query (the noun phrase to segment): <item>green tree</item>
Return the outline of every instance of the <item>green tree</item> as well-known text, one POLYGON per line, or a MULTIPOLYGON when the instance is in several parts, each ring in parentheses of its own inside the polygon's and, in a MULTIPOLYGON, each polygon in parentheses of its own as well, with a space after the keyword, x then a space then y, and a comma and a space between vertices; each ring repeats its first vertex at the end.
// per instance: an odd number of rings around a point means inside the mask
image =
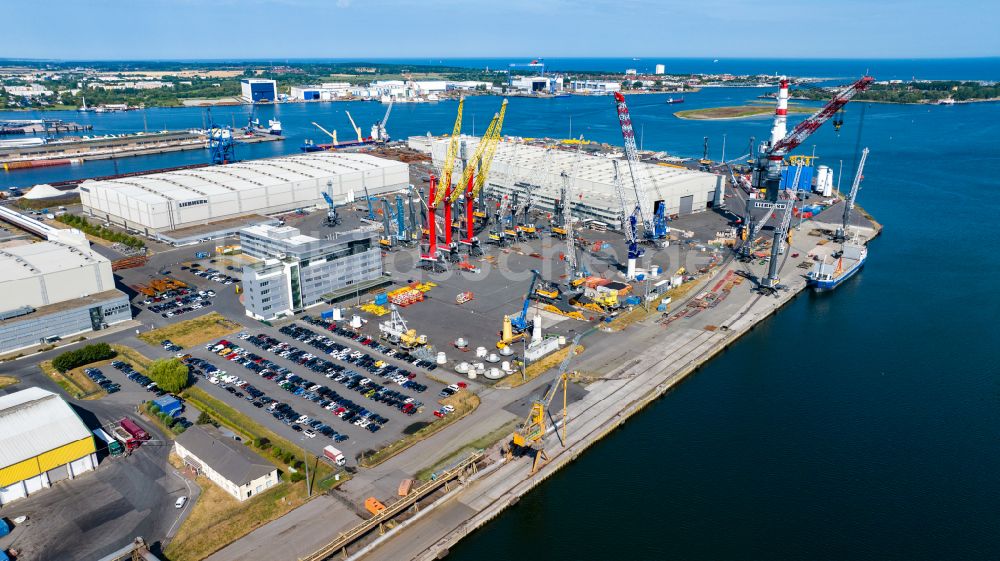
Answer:
POLYGON ((202 425, 203 424, 212 424, 212 419, 210 415, 203 411, 202 410, 197 418, 196 424, 202 425))
POLYGON ((148 369, 148 375, 152 380, 156 382, 157 386, 165 391, 172 393, 178 393, 189 385, 189 372, 188 367, 179 360, 175 358, 169 359, 159 359, 152 362, 148 369))

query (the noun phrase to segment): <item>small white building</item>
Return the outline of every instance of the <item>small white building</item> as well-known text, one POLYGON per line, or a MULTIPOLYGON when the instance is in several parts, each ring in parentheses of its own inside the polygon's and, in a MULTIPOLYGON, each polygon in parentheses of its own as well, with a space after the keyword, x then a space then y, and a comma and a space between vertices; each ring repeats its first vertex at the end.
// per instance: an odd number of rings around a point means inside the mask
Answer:
POLYGON ((250 450, 245 446, 211 428, 200 425, 194 425, 176 438, 175 451, 185 464, 208 478, 214 483, 240 501, 244 501, 272 487, 280 482, 276 466, 250 450))
POLYGON ((656 64, 654 74, 658 75, 662 75, 665 74, 665 65, 663 64, 656 64))
POLYGON ((575 92, 584 93, 594 93, 603 94, 617 92, 621 90, 621 84, 617 82, 590 80, 574 80, 572 83, 572 88, 575 92))
POLYGON ((292 86, 290 90, 290 98, 295 100, 310 101, 328 101, 349 95, 351 90, 351 84, 346 82, 332 82, 316 85, 312 85, 292 86))

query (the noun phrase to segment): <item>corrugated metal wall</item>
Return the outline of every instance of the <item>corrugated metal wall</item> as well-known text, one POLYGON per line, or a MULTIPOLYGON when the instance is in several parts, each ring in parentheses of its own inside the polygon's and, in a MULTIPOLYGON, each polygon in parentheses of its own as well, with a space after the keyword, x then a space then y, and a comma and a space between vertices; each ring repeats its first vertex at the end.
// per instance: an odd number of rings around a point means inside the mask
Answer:
POLYGON ((96 447, 92 436, 72 442, 37 456, 10 466, 0 468, 0 487, 5 487, 13 483, 31 478, 59 466, 64 465, 83 457, 96 452, 96 447))

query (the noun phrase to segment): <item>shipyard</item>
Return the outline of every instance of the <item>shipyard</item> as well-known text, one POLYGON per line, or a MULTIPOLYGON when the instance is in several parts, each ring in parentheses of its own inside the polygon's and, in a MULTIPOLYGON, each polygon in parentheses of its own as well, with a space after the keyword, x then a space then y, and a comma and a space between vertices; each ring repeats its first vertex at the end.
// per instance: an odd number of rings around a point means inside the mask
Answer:
MULTIPOLYGON (((278 117, 258 117, 256 103, 272 101, 277 90, 267 80, 243 81, 252 107, 242 129, 207 121, 205 129, 128 135, 7 148, 11 174, 22 163, 173 150, 203 150, 204 163, 63 180, 21 189, 1 205, 3 285, 18 301, 0 314, 0 345, 6 372, 44 394, 11 393, 12 403, 70 400, 89 416, 67 422, 94 432, 66 453, 70 467, 49 467, 44 446, 32 457, 11 456, 0 470, 0 503, 11 515, 59 506, 48 486, 98 487, 111 496, 131 496, 153 512, 136 535, 97 535, 58 517, 13 524, 10 532, 21 555, 48 551, 69 535, 86 542, 89 556, 148 551, 151 540, 166 559, 231 560, 269 556, 284 559, 436 559, 802 292, 833 290, 859 272, 881 227, 856 205, 869 149, 861 151, 855 169, 834 169, 793 151, 829 119, 840 130, 844 105, 873 81, 868 76, 842 87, 795 127, 787 123, 790 79, 779 78, 768 139, 727 160, 710 158, 707 136, 701 159, 639 149, 627 95, 613 89, 602 95, 602 117, 621 130, 616 142, 511 135, 503 126, 514 105, 499 95, 486 99, 492 118, 471 129, 463 95, 449 101, 450 129, 393 138, 394 96, 386 100, 366 135, 349 111, 346 138, 313 121, 307 134, 323 134, 275 157, 238 158, 238 142, 283 138, 278 117), (165 464, 183 486, 159 479, 151 490, 113 489, 113 477, 165 464), (280 498, 282 507, 263 519, 256 505, 280 498), (228 516, 207 519, 203 513, 224 504, 228 516), (268 549, 279 537, 285 544, 280 555, 268 549)), ((87 500, 76 514, 87 517, 118 506, 87 500)), ((28 432, 31 419, 15 417, 28 432)))

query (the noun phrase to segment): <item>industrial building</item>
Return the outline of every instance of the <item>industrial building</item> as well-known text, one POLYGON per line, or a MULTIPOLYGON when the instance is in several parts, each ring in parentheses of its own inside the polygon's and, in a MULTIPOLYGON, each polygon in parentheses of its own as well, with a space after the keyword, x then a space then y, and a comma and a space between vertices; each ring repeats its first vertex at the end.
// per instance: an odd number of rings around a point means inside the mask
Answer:
POLYGON ((276 82, 275 80, 251 78, 241 79, 241 96, 244 101, 252 103, 263 102, 271 102, 276 101, 278 96, 276 82))
POLYGON ((267 320, 296 312, 320 303, 337 301, 388 283, 383 274, 381 254, 375 232, 360 229, 338 234, 332 239, 319 239, 301 234, 297 228, 257 225, 240 230, 240 241, 243 254, 261 261, 244 266, 242 283, 246 313, 255 319, 267 320))
POLYGON ((231 438, 227 438, 208 426, 195 424, 175 439, 175 451, 183 462, 205 476, 239 501, 244 501, 279 483, 277 467, 231 438))
POLYGON ((352 84, 345 82, 332 82, 315 85, 292 86, 290 89, 290 98, 294 100, 309 101, 327 101, 341 97, 349 96, 352 84))
POLYGON ((571 82, 571 86, 574 91, 580 93, 585 93, 606 94, 621 91, 621 86, 620 82, 589 80, 575 80, 571 82))
POLYGON ((513 89, 524 92, 533 93, 554 93, 562 90, 564 79, 560 76, 520 76, 512 79, 510 84, 513 89))
POLYGON ((73 245, 56 241, 47 241, 0 249, 0 335, 0 353, 39 344, 50 338, 58 338, 88 331, 103 329, 110 325, 131 319, 131 310, 127 295, 116 289, 110 261, 85 245, 73 245))
MULTIPOLYGON (((611 159, 602 155, 593 155, 573 149, 548 148, 512 141, 504 141, 499 144, 487 181, 489 189, 501 193, 519 192, 522 200, 527 189, 531 189, 535 207, 554 211, 556 200, 560 197, 561 173, 566 172, 572 184, 573 198, 570 202, 573 214, 577 219, 605 221, 612 228, 619 228, 620 205, 614 186, 614 167, 611 159)), ((641 181, 647 191, 650 203, 664 202, 667 215, 684 215, 702 211, 714 204, 723 177, 717 175, 678 167, 641 163, 641 181)), ((413 149, 426 151, 429 144, 435 166, 442 166, 447 151, 448 139, 417 136, 409 144, 413 149)), ((623 161, 620 166, 621 180, 629 197, 635 197, 628 165, 623 161)), ((464 147, 459 154, 472 154, 479 141, 476 137, 462 136, 464 147)), ((462 168, 462 161, 456 161, 456 168, 462 168)))
POLYGON ((0 397, 0 461, 0 506, 49 487, 61 480, 72 479, 97 467, 96 449, 93 435, 70 405, 56 394, 40 388, 33 387, 0 397))
POLYGON ((322 204, 324 191, 339 202, 406 188, 410 182, 408 164, 360 153, 330 152, 304 154, 110 180, 82 182, 80 192, 85 213, 150 235, 249 215, 275 213, 322 204))

